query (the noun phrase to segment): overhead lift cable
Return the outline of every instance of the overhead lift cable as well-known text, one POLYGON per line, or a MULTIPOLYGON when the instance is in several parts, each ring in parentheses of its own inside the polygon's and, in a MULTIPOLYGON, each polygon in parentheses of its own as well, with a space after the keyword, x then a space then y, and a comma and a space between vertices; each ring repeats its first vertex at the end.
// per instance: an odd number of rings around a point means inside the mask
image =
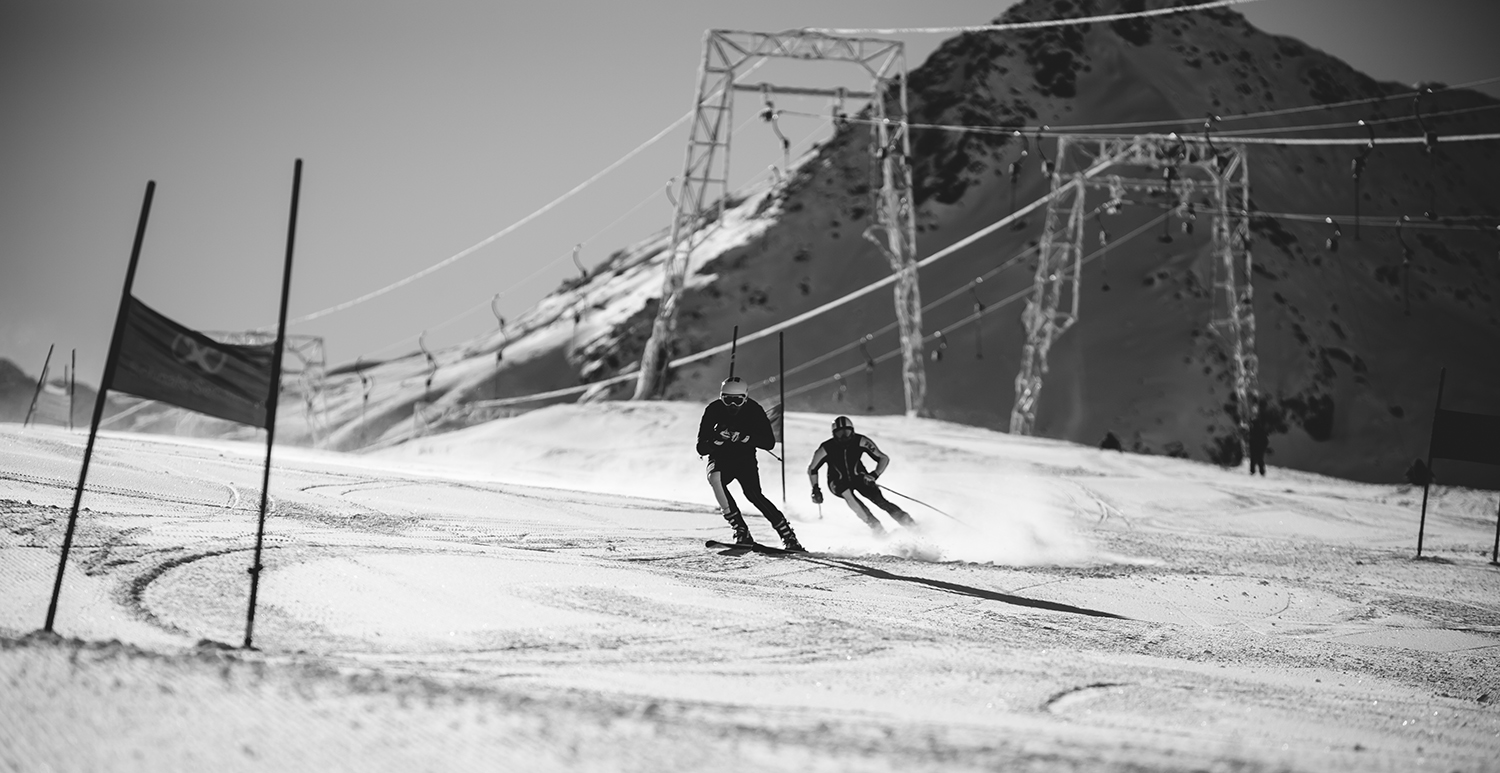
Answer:
MULTIPOLYGON (((429 328, 429 332, 439 330, 473 313, 486 305, 493 306, 494 301, 525 284, 562 261, 576 254, 577 247, 586 246, 622 222, 656 197, 661 191, 651 191, 632 207, 609 224, 599 229, 581 242, 539 267, 498 294, 474 305, 429 328)), ((418 340, 418 335, 411 335, 366 352, 363 356, 367 356, 418 340)), ((768 169, 746 181, 737 191, 755 184, 773 173, 768 169)), ((799 147, 814 137, 823 127, 819 125, 799 140, 792 147, 799 147)), ((756 118, 750 117, 740 124, 736 131, 742 130, 756 118)), ((406 356, 414 357, 419 354, 415 352, 406 356)), ((833 119, 824 118, 825 125, 833 119)), ((517 337, 525 334, 524 329, 517 337)))
MULTIPOLYGON (((1247 120, 1306 112, 1336 109, 1414 97, 1420 92, 1420 88, 1413 91, 1330 103, 1324 103, 1225 116, 1219 119, 1223 121, 1247 120)), ((1491 76, 1484 78, 1446 86, 1444 90, 1449 91, 1464 89, 1500 82, 1500 76, 1491 76)), ((1184 119, 1183 123, 1194 123, 1189 119, 1184 119)))
MULTIPOLYGON (((1395 227, 1413 229, 1493 232, 1500 221, 1500 215, 1441 216, 1434 221, 1413 219, 1409 216, 1375 216, 1365 215, 1360 220, 1365 226, 1380 227, 1395 227), (1471 223, 1450 222, 1459 220, 1479 221, 1471 223)), ((1255 210, 1239 210, 1240 215, 1255 218, 1266 218, 1305 222, 1326 223, 1331 219, 1337 219, 1340 215, 1270 212, 1255 210)))
MULTIPOLYGON (((910 129, 937 130, 964 133, 995 134, 1009 135, 1025 140, 1027 133, 1040 137, 1080 136, 1087 137, 1110 136, 1125 136, 1103 132, 1114 129, 1123 129, 1171 124, 1202 124, 1203 119, 1172 119, 1163 121, 1059 126, 966 125, 962 124, 909 123, 910 129)), ((1384 118, 1322 124, 1230 130, 1213 129, 1218 136, 1239 138, 1240 136, 1328 129, 1353 128, 1369 124, 1384 124, 1408 122, 1418 120, 1413 114, 1384 118)), ((1426 118, 1465 114, 1500 109, 1500 105, 1483 105, 1425 114, 1426 118)), ((820 115, 802 111, 780 110, 783 115, 816 118, 820 115)), ((1214 115, 1211 120, 1218 122, 1232 121, 1237 117, 1214 115)), ((869 119, 850 117, 849 121, 855 123, 874 123, 869 119)))
POLYGON ((603 169, 545 205, 499 231, 463 250, 402 279, 378 289, 341 303, 288 320, 289 325, 300 324, 339 312, 384 295, 440 270, 472 254, 511 233, 566 201, 643 151, 691 118, 691 114, 686 114, 660 132, 603 169))
MULTIPOLYGON (((539 267, 498 294, 463 310, 443 321, 428 328, 429 332, 442 329, 473 313, 486 306, 492 306, 495 301, 517 287, 523 286, 528 282, 573 254, 573 249, 571 248, 539 267)), ((611 223, 580 243, 580 245, 587 244, 628 217, 657 196, 660 192, 654 191, 642 199, 634 206, 611 223)), ((419 335, 413 335, 391 342, 365 353, 366 357, 417 340, 419 335)))
MULTIPOLYGON (((689 121, 695 114, 690 110, 655 135, 603 169, 545 205, 496 233, 457 253, 394 283, 341 303, 288 320, 289 325, 299 324, 342 311, 400 288, 446 267, 496 241, 558 206, 636 156, 676 129, 689 121)), ((757 62, 737 77, 747 76, 764 62, 757 62)))
MULTIPOLYGON (((1370 144, 1370 139, 1357 137, 1345 138, 1296 138, 1236 136, 1233 142, 1248 144, 1296 146, 1327 146, 1366 145, 1370 144)), ((1444 144, 1460 142, 1471 142, 1500 140, 1500 132, 1444 136, 1442 140, 1444 144)), ((1426 145, 1425 137, 1417 137, 1391 137, 1374 139, 1373 145, 1426 145)), ((1086 139, 1113 139, 1128 138, 1129 135, 1100 135, 1074 135, 1086 139)))
POLYGON ((906 28, 805 28, 806 31, 835 35, 852 35, 875 34, 881 35, 937 33, 942 34, 1007 31, 1119 21, 1207 10, 1249 3, 1258 0, 1215 0, 1199 4, 1093 16, 984 25, 906 28))
MULTIPOLYGON (((1105 160, 1098 163, 1075 176, 1074 180, 1008 215, 982 228, 917 262, 914 267, 918 270, 971 244, 988 235, 1008 226, 1023 216, 1039 208, 1055 197, 1070 191, 1082 179, 1092 178, 1111 165, 1112 160, 1105 160)), ((740 343, 746 343, 766 337, 806 321, 894 283, 898 275, 892 274, 813 309, 762 329, 740 339, 740 343)), ((486 406, 511 405, 578 394, 638 378, 635 372, 620 374, 600 381, 536 394, 479 403, 486 406)), ((725 343, 670 361, 667 367, 675 368, 705 359, 730 350, 731 343, 725 343)))
MULTIPOLYGON (((1247 135, 1253 136, 1274 133, 1283 133, 1352 128, 1416 121, 1420 123, 1422 116, 1407 115, 1384 118, 1359 120, 1350 122, 1327 123, 1253 129, 1219 130, 1218 136, 1236 138, 1247 135)), ((1425 118, 1433 118, 1476 113, 1500 109, 1500 104, 1486 105, 1455 109, 1426 114, 1425 118)), ((1423 131, 1424 138, 1428 132, 1423 131)))
MULTIPOLYGON (((939 341, 951 336, 952 332, 983 317, 1026 297, 1033 291, 1028 287, 1010 295, 993 304, 980 309, 926 337, 928 340, 939 341)), ((1101 258, 1110 251, 1152 228, 1166 219, 1167 214, 1163 213, 1093 252, 1081 259, 1080 264, 1085 265, 1097 258, 1101 258)), ((816 389, 843 378, 843 372, 838 372, 833 375, 787 391, 786 396, 790 397, 816 389)), ((874 358, 875 363, 883 362, 899 354, 899 349, 892 349, 874 358)), ((816 359, 828 359, 826 355, 816 359)), ((966 292, 962 288, 959 293, 966 292)))
MULTIPOLYGON (((961 286, 945 295, 923 305, 922 310, 924 315, 952 300, 968 292, 975 283, 987 279, 1012 266, 1036 251, 1038 247, 1034 245, 1025 249, 978 277, 973 281, 961 286)), ((827 360, 857 348, 864 339, 860 339, 825 353, 786 370, 784 375, 791 375, 815 366, 827 360)), ((881 336, 897 327, 897 321, 892 321, 870 333, 866 338, 881 336)), ((942 338, 941 333, 934 339, 942 349, 946 351, 946 340, 942 338)), ((752 384, 752 388, 772 382, 774 378, 752 384)))

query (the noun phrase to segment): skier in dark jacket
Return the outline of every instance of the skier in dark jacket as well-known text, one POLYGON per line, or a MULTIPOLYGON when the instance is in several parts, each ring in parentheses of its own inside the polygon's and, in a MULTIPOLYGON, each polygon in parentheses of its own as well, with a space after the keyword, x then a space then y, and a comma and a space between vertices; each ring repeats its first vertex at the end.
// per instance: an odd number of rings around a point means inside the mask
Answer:
POLYGON ((833 437, 822 443, 816 451, 808 468, 813 502, 821 505, 823 498, 817 476, 818 468, 826 463, 828 467, 827 477, 830 490, 834 496, 842 498, 861 520, 865 522, 876 536, 885 535, 885 529, 864 503, 857 497, 856 493, 876 504, 901 525, 910 528, 916 525, 910 515, 884 497, 876 481, 890 463, 890 458, 868 437, 855 433, 852 421, 841 415, 832 422, 833 437), (877 462, 873 474, 864 468, 861 458, 866 453, 877 462))
POLYGON ((756 449, 772 449, 776 442, 771 424, 763 408, 748 397, 748 388, 741 379, 733 376, 722 383, 719 399, 707 405, 700 422, 696 448, 699 455, 708 457, 707 476, 724 518, 734 530, 734 543, 751 544, 754 540, 737 504, 728 489, 728 483, 738 480, 743 494, 773 526, 787 550, 803 550, 788 520, 760 490, 756 449))

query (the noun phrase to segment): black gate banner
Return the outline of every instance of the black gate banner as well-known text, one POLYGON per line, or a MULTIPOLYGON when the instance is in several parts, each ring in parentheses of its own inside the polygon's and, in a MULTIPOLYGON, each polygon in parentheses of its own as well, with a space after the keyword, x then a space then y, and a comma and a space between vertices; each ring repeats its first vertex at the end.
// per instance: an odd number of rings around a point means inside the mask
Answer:
POLYGON ((1500 416, 1496 416, 1439 409, 1433 423, 1431 446, 1431 457, 1500 465, 1500 416))
POLYGON ((274 345, 236 345, 217 342, 158 313, 132 296, 129 300, 114 376, 109 388, 232 421, 263 428, 269 424, 266 408, 271 386, 274 345))

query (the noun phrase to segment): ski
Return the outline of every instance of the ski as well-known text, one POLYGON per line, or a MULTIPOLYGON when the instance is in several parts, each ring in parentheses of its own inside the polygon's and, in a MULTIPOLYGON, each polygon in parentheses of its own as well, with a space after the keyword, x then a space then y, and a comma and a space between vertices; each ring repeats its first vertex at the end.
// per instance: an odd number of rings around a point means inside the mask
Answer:
POLYGON ((723 549, 760 552, 765 554, 791 556, 805 554, 807 551, 793 551, 759 543, 734 543, 715 540, 708 540, 704 543, 706 548, 715 549, 723 549))
POLYGON ((757 546, 753 543, 733 543, 714 540, 706 540, 705 547, 711 549, 722 549, 733 550, 743 552, 748 552, 752 550, 757 546))

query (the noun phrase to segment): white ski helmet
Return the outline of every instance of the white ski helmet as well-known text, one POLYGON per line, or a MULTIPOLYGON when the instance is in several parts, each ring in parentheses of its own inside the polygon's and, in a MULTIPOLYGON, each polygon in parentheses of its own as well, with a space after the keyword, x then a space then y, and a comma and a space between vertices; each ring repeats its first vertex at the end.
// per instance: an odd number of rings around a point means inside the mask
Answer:
POLYGON ((722 382, 720 390, 720 396, 733 395, 748 397, 748 388, 744 381, 738 377, 730 377, 722 382))

